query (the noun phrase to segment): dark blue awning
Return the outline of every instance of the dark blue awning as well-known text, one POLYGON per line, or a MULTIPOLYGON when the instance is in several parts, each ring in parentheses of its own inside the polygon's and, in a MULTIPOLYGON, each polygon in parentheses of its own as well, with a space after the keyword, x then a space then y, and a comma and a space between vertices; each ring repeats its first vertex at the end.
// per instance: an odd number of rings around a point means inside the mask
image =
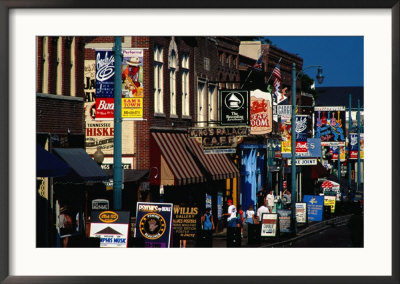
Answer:
POLYGON ((101 168, 83 149, 79 148, 55 148, 54 152, 72 168, 72 173, 66 177, 61 178, 56 181, 63 182, 99 182, 104 181, 109 179, 109 177, 101 168))
POLYGON ((41 146, 37 143, 36 158, 36 177, 55 177, 66 176, 70 172, 71 168, 63 161, 54 155, 47 151, 41 146))

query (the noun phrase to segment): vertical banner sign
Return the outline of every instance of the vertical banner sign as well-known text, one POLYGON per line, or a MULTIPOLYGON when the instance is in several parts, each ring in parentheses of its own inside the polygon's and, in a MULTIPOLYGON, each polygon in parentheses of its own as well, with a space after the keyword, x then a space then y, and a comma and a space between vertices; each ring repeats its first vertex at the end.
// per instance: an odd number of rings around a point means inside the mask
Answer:
POLYGON ((249 94, 247 90, 221 90, 219 98, 220 116, 220 125, 249 125, 249 94))
POLYGON ((264 213, 262 214, 261 227, 261 236, 264 237, 275 237, 277 232, 278 214, 274 213, 264 213))
MULTIPOLYGON (((358 134, 356 133, 351 133, 350 136, 350 159, 357 159, 358 157, 358 134)), ((362 132, 360 135, 360 158, 363 159, 364 159, 364 135, 362 132)))
POLYGON ((296 222, 299 223, 307 223, 307 203, 296 203, 295 206, 296 222))
POLYGON ((114 120, 114 85, 115 63, 113 51, 109 50, 106 51, 102 50, 96 50, 96 107, 95 116, 96 120, 114 120))
POLYGON ((284 157, 284 154, 291 154, 291 124, 290 117, 288 116, 281 116, 281 133, 282 145, 281 152, 284 157))
POLYGON ((163 248, 170 247, 170 240, 171 234, 173 203, 161 203, 141 202, 137 202, 136 228, 135 233, 135 237, 139 238, 143 238, 145 241, 145 247, 158 248, 163 248))
POLYGON ((218 192, 217 195, 217 214, 218 220, 222 219, 223 203, 223 197, 222 192, 218 192))
POLYGON ((306 115, 296 115, 296 153, 307 153, 307 132, 308 116, 306 115))
POLYGON ((279 217, 279 229, 280 233, 291 233, 291 222, 292 224, 291 217, 291 210, 283 209, 279 209, 278 208, 277 213, 279 217))
POLYGON ((107 247, 126 248, 128 244, 127 240, 128 240, 130 213, 129 211, 92 211, 91 216, 90 233, 90 237, 100 237, 100 247, 107 247))
POLYGON ((85 109, 85 123, 86 127, 85 132, 85 148, 87 153, 92 154, 96 151, 99 146, 104 154, 113 154, 114 128, 114 123, 112 120, 102 121, 96 121, 96 105, 95 101, 96 95, 96 89, 95 85, 96 79, 96 60, 85 60, 84 64, 84 73, 85 103, 84 107, 85 109))
POLYGON ((260 90, 251 91, 250 98, 250 121, 251 129, 250 133, 254 135, 260 135, 270 133, 272 132, 272 98, 270 93, 264 92, 260 90))
POLYGON ((310 195, 304 195, 303 200, 307 205, 308 211, 307 209, 308 219, 310 221, 322 221, 323 211, 324 200, 324 196, 310 195))
POLYGON ((345 153, 345 147, 343 146, 331 146, 330 148, 330 152, 332 155, 332 160, 338 160, 339 154, 340 152, 340 159, 341 161, 345 161, 346 160, 345 153))
POLYGON ((195 239, 198 225, 199 216, 199 212, 198 207, 194 207, 174 205, 173 214, 173 230, 179 235, 180 239, 184 240, 191 239, 195 239))
POLYGON ((321 138, 321 146, 339 145, 344 146, 346 141, 345 132, 345 106, 333 106, 331 107, 315 107, 315 138, 321 138))
POLYGON ((143 119, 143 100, 144 96, 143 83, 143 63, 144 49, 123 49, 122 72, 122 112, 121 114, 123 119, 131 119, 138 120, 143 119))

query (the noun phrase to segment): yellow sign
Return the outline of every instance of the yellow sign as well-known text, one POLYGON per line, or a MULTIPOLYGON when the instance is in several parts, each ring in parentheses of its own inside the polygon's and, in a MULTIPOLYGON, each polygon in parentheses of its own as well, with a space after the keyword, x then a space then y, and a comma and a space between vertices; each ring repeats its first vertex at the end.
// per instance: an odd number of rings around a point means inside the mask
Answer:
POLYGON ((118 220, 119 216, 116 212, 110 211, 103 211, 105 212, 101 212, 99 216, 99 220, 100 220, 105 223, 112 223, 118 220))
POLYGON ((334 213, 335 212, 336 196, 324 196, 324 206, 330 206, 331 208, 331 213, 334 213))

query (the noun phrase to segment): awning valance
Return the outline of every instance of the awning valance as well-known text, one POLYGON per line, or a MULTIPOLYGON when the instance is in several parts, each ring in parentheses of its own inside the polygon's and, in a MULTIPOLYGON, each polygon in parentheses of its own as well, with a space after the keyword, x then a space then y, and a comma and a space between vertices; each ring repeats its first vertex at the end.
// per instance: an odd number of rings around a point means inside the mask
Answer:
POLYGON ((194 139, 188 138, 186 134, 180 133, 167 133, 155 132, 151 134, 160 153, 157 152, 156 149, 152 148, 152 165, 157 165, 160 170, 160 176, 157 182, 153 179, 151 183, 157 183, 165 185, 182 185, 186 184, 204 182, 208 180, 220 180, 230 178, 239 177, 239 171, 235 165, 226 154, 205 154, 201 146, 194 139))
POLYGON ((41 146, 37 143, 36 156, 36 177, 55 177, 66 176, 70 172, 71 168, 63 161, 54 155, 47 151, 41 146))
POLYGON ((57 179, 57 181, 62 182, 97 182, 104 181, 109 179, 109 177, 101 168, 83 149, 79 148, 56 148, 52 151, 57 155, 63 160, 71 167, 72 171, 68 176, 57 179))

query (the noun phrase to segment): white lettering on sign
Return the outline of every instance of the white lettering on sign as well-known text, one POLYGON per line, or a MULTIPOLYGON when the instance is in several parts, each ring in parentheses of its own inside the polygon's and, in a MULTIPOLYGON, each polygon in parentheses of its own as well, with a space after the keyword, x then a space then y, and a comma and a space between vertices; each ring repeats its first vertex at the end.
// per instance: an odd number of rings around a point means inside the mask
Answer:
POLYGON ((106 101, 102 100, 101 100, 98 106, 98 110, 113 110, 114 108, 114 103, 106 103, 106 101))
POLYGON ((108 56, 108 52, 105 53, 105 58, 103 59, 100 58, 100 53, 97 54, 96 62, 97 70, 96 75, 96 79, 102 82, 107 80, 113 76, 114 74, 114 65, 113 67, 114 61, 114 57, 112 54, 109 58, 108 56))

